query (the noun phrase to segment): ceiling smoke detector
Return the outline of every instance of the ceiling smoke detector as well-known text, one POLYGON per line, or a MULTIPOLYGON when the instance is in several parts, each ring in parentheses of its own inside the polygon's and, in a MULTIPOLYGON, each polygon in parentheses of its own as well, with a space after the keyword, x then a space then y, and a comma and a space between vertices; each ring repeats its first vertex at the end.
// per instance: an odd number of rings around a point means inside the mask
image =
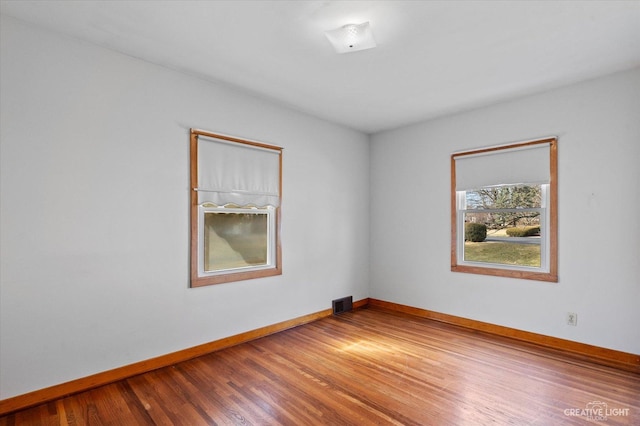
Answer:
POLYGON ((348 53, 372 48, 377 46, 373 36, 369 22, 365 22, 361 24, 348 24, 334 30, 328 31, 324 33, 335 49, 337 53, 348 53))

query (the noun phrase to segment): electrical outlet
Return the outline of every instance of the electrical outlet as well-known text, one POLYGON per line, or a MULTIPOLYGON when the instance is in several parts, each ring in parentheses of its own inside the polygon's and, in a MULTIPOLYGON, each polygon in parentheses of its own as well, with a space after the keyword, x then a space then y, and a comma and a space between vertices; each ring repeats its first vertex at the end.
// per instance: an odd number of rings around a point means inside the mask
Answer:
POLYGON ((569 312, 567 314, 567 324, 573 326, 577 326, 577 313, 569 312))

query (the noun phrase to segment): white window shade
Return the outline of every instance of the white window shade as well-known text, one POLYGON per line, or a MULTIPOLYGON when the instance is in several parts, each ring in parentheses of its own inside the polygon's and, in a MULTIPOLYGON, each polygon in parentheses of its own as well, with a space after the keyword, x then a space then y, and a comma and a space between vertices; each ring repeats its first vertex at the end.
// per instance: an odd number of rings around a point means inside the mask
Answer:
POLYGON ((232 143, 222 140, 199 136, 198 141, 198 204, 209 202, 222 206, 229 204, 260 207, 271 206, 278 207, 280 203, 280 151, 276 150, 238 143, 232 143))
POLYGON ((545 143, 519 147, 454 154, 455 164, 455 175, 456 191, 470 190, 490 186, 525 183, 536 184, 550 183, 550 143, 545 143))

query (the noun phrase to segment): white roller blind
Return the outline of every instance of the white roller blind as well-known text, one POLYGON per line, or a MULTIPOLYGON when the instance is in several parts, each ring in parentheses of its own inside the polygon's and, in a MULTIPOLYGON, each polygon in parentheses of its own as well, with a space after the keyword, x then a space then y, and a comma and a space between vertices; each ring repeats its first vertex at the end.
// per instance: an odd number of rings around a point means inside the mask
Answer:
POLYGON ((258 207, 271 206, 278 207, 280 202, 280 151, 206 137, 198 136, 198 203, 211 202, 220 206, 232 203, 242 206, 252 205, 258 207))
POLYGON ((541 143, 527 146, 501 149, 477 154, 473 152, 454 154, 455 168, 456 190, 460 191, 476 189, 488 186, 525 183, 536 184, 550 183, 550 143, 541 143))

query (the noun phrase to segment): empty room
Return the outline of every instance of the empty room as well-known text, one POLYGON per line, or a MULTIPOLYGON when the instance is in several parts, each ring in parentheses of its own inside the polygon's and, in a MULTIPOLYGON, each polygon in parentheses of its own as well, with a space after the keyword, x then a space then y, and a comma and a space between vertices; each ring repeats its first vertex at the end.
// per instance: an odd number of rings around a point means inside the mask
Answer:
POLYGON ((640 424, 640 1, 70 1, 0 0, 0 425, 180 425, 486 425, 640 424))

